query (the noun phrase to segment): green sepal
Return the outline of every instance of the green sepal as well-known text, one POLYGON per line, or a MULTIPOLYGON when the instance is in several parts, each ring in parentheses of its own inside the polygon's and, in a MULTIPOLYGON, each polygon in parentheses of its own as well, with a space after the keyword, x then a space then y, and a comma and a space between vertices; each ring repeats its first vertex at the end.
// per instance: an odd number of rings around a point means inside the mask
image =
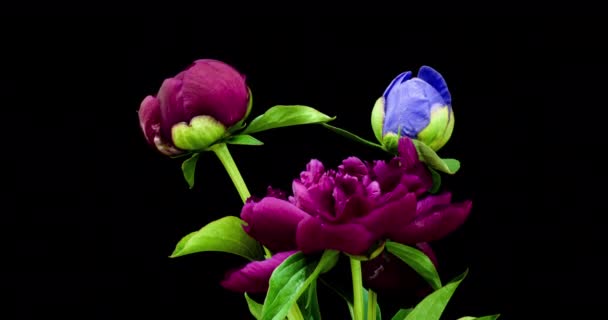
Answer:
POLYGON ((188 184, 190 189, 192 189, 194 185, 195 179, 195 171, 198 159, 199 159, 200 154, 198 153, 194 153, 190 158, 183 161, 181 167, 183 175, 185 179, 188 184))
POLYGON ((450 174, 454 174, 458 171, 460 167, 460 163, 458 160, 449 158, 445 159, 440 158, 435 151, 421 141, 412 138, 412 141, 416 147, 420 160, 428 165, 432 168, 442 172, 450 174))
POLYGON ((383 124, 385 115, 385 111, 384 104, 385 106, 385 101, 384 97, 380 97, 376 102, 372 110, 371 119, 371 123, 372 129, 377 140, 379 142, 382 144, 383 138, 382 132, 383 130, 383 124))
POLYGON ((447 143, 451 136, 454 125, 454 118, 452 108, 449 106, 433 106, 431 112, 429 124, 417 134, 417 139, 423 142, 436 152, 447 143))
POLYGON ((430 284, 432 288, 436 290, 440 288, 442 284, 436 268, 430 258, 422 251, 416 248, 395 242, 387 241, 386 244, 386 250, 397 257, 408 265, 430 284))
POLYGON ((211 116, 204 115, 202 116, 197 116, 191 119, 190 124, 183 122, 176 124, 172 127, 172 139, 175 146, 183 150, 196 151, 204 150, 205 149, 222 138, 226 132, 225 126, 211 116))

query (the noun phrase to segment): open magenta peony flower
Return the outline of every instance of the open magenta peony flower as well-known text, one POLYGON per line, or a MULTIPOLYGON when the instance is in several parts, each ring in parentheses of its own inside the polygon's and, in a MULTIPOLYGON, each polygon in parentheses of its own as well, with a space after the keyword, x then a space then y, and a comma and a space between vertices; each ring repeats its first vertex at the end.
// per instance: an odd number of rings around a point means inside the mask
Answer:
POLYGON ((209 59, 205 59, 196 61, 186 69, 172 78, 166 79, 162 84, 156 96, 148 96, 142 101, 139 111, 139 117, 140 125, 148 142, 161 152, 168 155, 174 155, 189 151, 202 150, 211 145, 225 134, 229 128, 243 120, 247 115, 250 109, 250 94, 243 75, 230 66, 220 61, 209 59))
MULTIPOLYGON (((452 203, 450 194, 430 195, 426 194, 432 184, 430 174, 424 165, 419 161, 416 149, 409 138, 405 137, 399 141, 399 156, 387 162, 381 161, 366 163, 355 157, 346 158, 336 170, 326 170, 321 162, 314 159, 293 183, 293 195, 286 200, 275 192, 260 200, 250 198, 242 209, 241 218, 246 222, 245 231, 273 252, 298 250, 308 254, 328 249, 338 250, 353 255, 366 255, 381 241, 388 239, 400 243, 412 245, 440 239, 456 229, 464 222, 471 209, 471 202, 452 203)), ((233 272, 229 277, 245 277, 254 278, 268 274, 251 266, 265 261, 251 263, 241 271, 233 272)), ((246 282, 237 283, 228 279, 229 289, 240 291, 248 291, 246 282)))

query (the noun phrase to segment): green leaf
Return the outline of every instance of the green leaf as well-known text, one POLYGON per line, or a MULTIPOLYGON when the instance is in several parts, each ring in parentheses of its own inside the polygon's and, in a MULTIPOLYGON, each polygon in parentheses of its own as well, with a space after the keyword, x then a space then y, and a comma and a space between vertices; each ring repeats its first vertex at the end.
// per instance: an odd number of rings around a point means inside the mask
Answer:
POLYGON ((245 145, 252 145, 256 146, 263 145, 264 143, 250 135, 243 134, 241 135, 237 135, 229 137, 226 141, 226 143, 230 144, 245 145))
POLYGON ((430 294, 421 301, 407 316, 404 320, 439 320, 452 295, 462 280, 466 277, 468 270, 443 287, 430 294))
POLYGON ((457 320, 495 320, 499 318, 500 314, 495 314, 497 315, 493 315, 478 317, 473 317, 469 316, 460 318, 457 320))
POLYGON ((405 245, 391 241, 387 241, 385 245, 387 250, 399 258, 407 264, 426 280, 430 284, 432 288, 436 290, 441 287, 441 280, 432 262, 428 256, 418 249, 405 245))
POLYGON ((413 308, 408 308, 410 309, 401 309, 390 319, 393 320, 404 320, 407 316, 408 314, 412 312, 413 308))
POLYGON ((262 312, 261 320, 275 320, 284 319, 291 307, 311 284, 312 282, 316 280, 320 273, 327 271, 336 264, 340 252, 332 250, 326 250, 318 261, 306 256, 300 252, 296 253, 288 258, 275 269, 271 276, 268 290, 262 312))
POLYGON ((245 298, 248 305, 249 310, 252 315, 257 320, 259 320, 261 316, 262 310, 263 305, 250 298, 246 292, 245 294, 245 298))
POLYGON ((329 125, 330 124, 323 123, 322 125, 326 128, 327 128, 342 136, 352 140, 356 142, 361 143, 370 147, 378 148, 379 149, 384 150, 384 148, 380 145, 370 141, 362 138, 358 136, 343 129, 329 125))
POLYGON ((321 319, 321 315, 319 306, 318 302, 317 289, 317 280, 312 281, 310 285, 304 294, 299 298, 298 303, 303 316, 305 320, 316 320, 321 319))
POLYGON ((253 120, 242 133, 247 134, 263 131, 281 127, 328 122, 335 119, 335 117, 330 117, 322 113, 311 107, 299 105, 277 105, 269 109, 263 114, 257 117, 253 120))
POLYGON ((429 167, 428 168, 431 174, 432 180, 432 187, 429 192, 432 194, 433 194, 437 193, 440 189, 441 183, 441 175, 435 170, 429 167))
POLYGON ((211 251, 232 253, 243 257, 253 261, 263 257, 263 253, 258 242, 252 238, 243 230, 242 226, 244 223, 240 218, 232 216, 226 216, 208 224, 198 231, 190 233, 180 240, 170 258, 177 257, 199 252, 207 252, 211 251))
POLYGON ((188 184, 190 189, 192 189, 194 185, 195 175, 195 171, 196 165, 200 155, 200 153, 194 153, 191 157, 183 162, 181 166, 184 178, 188 184))
POLYGON ((418 140, 412 139, 412 140, 416 147, 419 155, 420 160, 436 170, 450 174, 456 173, 460 169, 460 164, 458 160, 454 159, 442 159, 437 155, 435 151, 428 146, 422 142, 418 140))

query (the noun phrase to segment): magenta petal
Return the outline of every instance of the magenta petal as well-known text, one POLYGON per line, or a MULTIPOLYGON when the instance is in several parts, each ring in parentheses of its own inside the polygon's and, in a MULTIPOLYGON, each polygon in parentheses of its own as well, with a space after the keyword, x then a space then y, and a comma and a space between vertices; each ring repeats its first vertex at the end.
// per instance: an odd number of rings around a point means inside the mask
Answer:
POLYGON ((402 229, 398 233, 391 235, 391 240, 402 243, 407 244, 422 242, 428 242, 441 239, 461 226, 467 218, 471 208, 472 203, 469 201, 462 203, 443 206, 431 213, 415 219, 413 222, 402 229))
POLYGON ((209 115, 228 127, 232 126, 243 118, 246 114, 249 97, 248 89, 244 78, 239 72, 229 65, 220 61, 209 59, 198 60, 181 74, 184 82, 183 93, 184 91, 184 105, 186 116, 189 118, 200 115, 209 115))
POLYGON ((354 157, 350 157, 344 160, 343 160, 342 164, 338 167, 341 173, 356 177, 357 179, 361 179, 364 176, 368 174, 368 169, 364 162, 359 159, 360 158, 354 157))
POLYGON ((392 240, 392 235, 409 225, 416 215, 416 196, 412 193, 408 193, 408 194, 399 199, 373 210, 364 217, 355 220, 355 222, 363 225, 368 230, 378 237, 383 237, 387 236, 392 240))
POLYGON ((410 138, 406 137, 402 137, 398 143, 398 152, 401 163, 406 169, 412 168, 420 163, 416 147, 410 138))
POLYGON ((159 100, 152 96, 147 96, 142 102, 139 109, 138 113, 140 125, 148 142, 154 146, 154 138, 159 134, 159 130, 161 118, 160 105, 159 100))
POLYGON ((296 248, 296 232, 299 222, 310 215, 289 202, 284 200, 272 197, 267 197, 256 203, 253 201, 248 201, 244 206, 241 213, 241 218, 248 224, 244 228, 248 234, 273 251, 281 251, 292 250, 296 248))
POLYGON ((306 171, 300 172, 300 181, 304 186, 309 187, 313 184, 318 182, 321 177, 325 171, 323 164, 319 161, 313 158, 306 166, 306 171))
POLYGON ((232 270, 227 273, 224 280, 220 284, 227 289, 238 292, 259 293, 265 292, 268 290, 269 280, 273 271, 286 259, 298 251, 289 251, 287 252, 281 252, 274 255, 269 259, 261 261, 257 261, 251 262, 239 269, 232 270))
POLYGON ((333 249, 356 255, 364 254, 378 238, 376 237, 361 225, 352 223, 335 225, 322 222, 320 218, 310 217, 302 221, 298 227, 297 234, 297 240, 298 248, 304 253, 310 253, 327 249, 333 249))
POLYGON ((171 132, 173 126, 179 122, 190 121, 184 117, 183 108, 182 81, 177 79, 169 78, 164 81, 159 90, 157 97, 160 103, 161 121, 161 134, 164 141, 169 141, 173 143, 171 132))

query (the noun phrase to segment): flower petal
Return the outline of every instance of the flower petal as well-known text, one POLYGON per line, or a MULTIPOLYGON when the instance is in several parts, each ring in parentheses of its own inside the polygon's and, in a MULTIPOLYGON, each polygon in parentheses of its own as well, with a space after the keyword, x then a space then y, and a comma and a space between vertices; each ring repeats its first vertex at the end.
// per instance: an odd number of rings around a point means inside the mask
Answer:
POLYGON ((313 159, 306 165, 306 170, 300 173, 300 181, 304 186, 309 187, 313 184, 318 182, 321 177, 325 171, 323 164, 319 160, 313 159))
POLYGON ((279 251, 292 250, 296 248, 296 232, 299 222, 309 216, 309 215, 294 205, 287 201, 272 197, 266 197, 258 202, 248 201, 244 206, 241 213, 241 218, 248 224, 243 228, 248 234, 273 251, 279 251))
POLYGON ((210 59, 196 60, 190 67, 183 72, 184 89, 184 105, 186 116, 190 118, 200 115, 209 115, 228 127, 232 126, 239 121, 245 116, 249 99, 248 89, 245 81, 245 77, 232 67, 227 64, 217 60, 210 59))
POLYGON ((297 240, 298 248, 304 253, 310 253, 330 249, 337 250, 355 255, 360 255, 366 253, 378 238, 376 237, 360 224, 350 223, 334 225, 327 223, 323 223, 320 218, 310 217, 301 222, 297 230, 297 240))
POLYGON ((428 242, 438 240, 444 237, 455 230, 462 225, 468 216, 472 205, 471 201, 466 201, 461 203, 442 206, 431 213, 421 214, 412 223, 401 229, 398 233, 391 235, 391 240, 402 243, 407 244, 422 242, 428 242))
POLYGON ((416 138, 419 132, 429 124, 431 108, 435 103, 444 104, 444 99, 440 96, 439 92, 423 80, 418 78, 414 78, 398 86, 393 89, 387 100, 384 128, 384 135, 388 132, 400 133, 411 138, 416 138))
POLYGON ((383 94, 383 97, 386 99, 391 92, 394 86, 399 84, 412 78, 412 71, 407 71, 400 74, 395 78, 392 81, 387 88, 383 94))
POLYGON ((365 163, 356 157, 350 157, 342 161, 342 164, 338 168, 340 173, 349 175, 355 177, 360 180, 364 176, 368 175, 368 169, 365 163))
POLYGON ((251 262, 239 269, 232 270, 227 273, 221 284, 224 288, 237 292, 258 293, 266 292, 268 290, 269 280, 274 270, 286 259, 298 251, 290 251, 286 252, 281 252, 274 255, 269 259, 251 262))
POLYGON ((416 195, 413 193, 409 193, 399 199, 397 199, 371 211, 364 217, 352 221, 362 225, 368 230, 378 239, 388 236, 389 239, 393 240, 392 235, 399 232, 413 221, 416 215, 416 195))
POLYGON ((159 100, 152 96, 145 97, 140 106, 138 113, 140 125, 148 142, 154 146, 154 139, 159 133, 160 124, 161 118, 160 105, 159 100))
POLYGON ((170 78, 164 81, 159 90, 157 97, 160 103, 161 123, 161 134, 164 141, 170 141, 172 145, 172 126, 181 122, 189 122, 190 119, 185 118, 183 111, 183 105, 182 88, 183 84, 181 80, 170 78))
POLYGON ((431 86, 437 90, 447 105, 451 105, 451 95, 448 89, 447 84, 445 80, 439 72, 432 68, 428 66, 422 66, 418 72, 418 77, 423 80, 430 84, 431 86))

